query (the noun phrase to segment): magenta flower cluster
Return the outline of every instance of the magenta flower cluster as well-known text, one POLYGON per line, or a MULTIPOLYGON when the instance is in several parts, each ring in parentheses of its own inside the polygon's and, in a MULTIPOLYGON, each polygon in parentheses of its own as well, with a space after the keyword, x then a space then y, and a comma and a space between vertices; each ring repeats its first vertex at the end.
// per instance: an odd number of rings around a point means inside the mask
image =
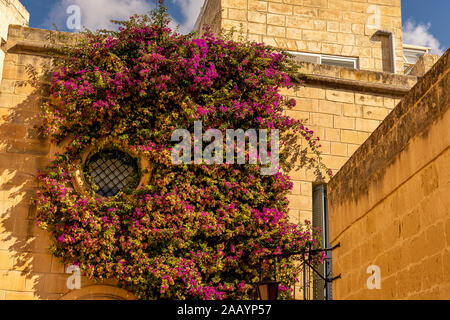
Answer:
MULTIPOLYGON (((171 32, 160 8, 152 17, 137 16, 121 24, 118 32, 86 34, 81 44, 67 50, 67 56, 60 61, 52 79, 51 100, 44 110, 41 132, 58 143, 70 137, 71 142, 45 173, 39 175, 40 188, 37 197, 39 225, 50 233, 54 241, 50 251, 64 263, 79 265, 84 275, 96 279, 113 278, 141 299, 167 298, 172 299, 249 299, 255 297, 255 285, 260 278, 268 275, 275 260, 282 278, 281 297, 289 298, 300 268, 288 254, 301 251, 309 245, 318 246, 317 230, 313 230, 309 223, 298 225, 290 222, 287 195, 292 188, 290 177, 280 171, 272 176, 260 176, 260 165, 172 165, 170 135, 177 128, 192 128, 195 120, 202 119, 205 128, 212 127, 224 130, 231 128, 279 129, 281 134, 296 132, 308 139, 313 150, 317 150, 316 137, 299 122, 283 115, 283 110, 293 106, 294 102, 283 98, 278 92, 279 88, 293 86, 289 73, 296 71, 286 54, 256 43, 240 43, 215 37, 210 32, 197 39, 171 32), (77 161, 84 149, 105 138, 119 141, 133 151, 148 159, 151 165, 148 184, 128 194, 122 192, 112 198, 102 198, 93 191, 86 195, 77 193, 72 184, 77 161)), ((282 168, 289 156, 283 152, 280 157, 282 168)), ((320 264, 325 256, 317 255, 313 261, 320 264)))

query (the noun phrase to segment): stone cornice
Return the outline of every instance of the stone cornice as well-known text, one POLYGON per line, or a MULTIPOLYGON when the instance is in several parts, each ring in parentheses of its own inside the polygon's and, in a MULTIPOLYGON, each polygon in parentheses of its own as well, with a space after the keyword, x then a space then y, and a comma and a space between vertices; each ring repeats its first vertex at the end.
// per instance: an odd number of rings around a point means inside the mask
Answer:
POLYGON ((333 89, 338 89, 393 96, 400 98, 404 96, 417 82, 418 77, 366 70, 361 70, 318 64, 297 60, 299 75, 299 79, 303 80, 308 85, 318 86, 333 89))
POLYGON ((56 31, 42 29, 30 28, 18 25, 10 25, 8 32, 8 40, 2 46, 2 51, 9 53, 16 53, 48 56, 60 54, 65 46, 75 45, 81 36, 78 34, 56 31))
POLYGON ((410 91, 411 87, 385 84, 380 83, 366 82, 332 77, 319 75, 308 75, 302 78, 308 84, 335 89, 339 89, 355 91, 366 93, 372 93, 377 94, 394 96, 399 98, 403 97, 406 93, 410 91))
POLYGON ((62 45, 48 45, 40 43, 29 41, 8 41, 3 47, 5 52, 12 53, 17 53, 28 54, 48 56, 56 54, 61 53, 62 45))
POLYGON ((360 92, 394 96, 400 98, 404 96, 417 82, 418 77, 388 73, 365 70, 360 70, 341 67, 317 64, 297 60, 299 75, 299 79, 304 80, 307 85, 319 86, 334 89, 340 89, 360 92))

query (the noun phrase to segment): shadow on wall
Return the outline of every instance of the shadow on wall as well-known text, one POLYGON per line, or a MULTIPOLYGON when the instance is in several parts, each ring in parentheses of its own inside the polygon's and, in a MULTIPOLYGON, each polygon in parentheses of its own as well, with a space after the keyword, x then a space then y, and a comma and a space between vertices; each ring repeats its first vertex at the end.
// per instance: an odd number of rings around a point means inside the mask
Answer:
POLYGON ((381 43, 381 50, 382 68, 383 72, 394 73, 396 72, 394 63, 395 59, 395 43, 393 39, 394 35, 387 32, 382 31, 378 31, 369 39, 372 41, 381 43))
MULTIPOLYGON (((0 284, 0 299, 124 299, 133 298, 125 291, 114 286, 116 282, 111 280, 103 282, 102 285, 95 285, 92 280, 82 277, 81 282, 81 290, 68 290, 67 281, 70 275, 65 272, 67 266, 63 266, 48 251, 50 240, 47 232, 36 226, 36 208, 34 201, 36 195, 37 181, 36 177, 39 171, 43 171, 50 163, 51 156, 57 147, 51 145, 48 140, 40 138, 35 126, 40 123, 40 107, 48 96, 45 82, 37 81, 31 67, 15 65, 5 61, 5 76, 0 93, 0 284)), ((35 66, 37 61, 41 62, 41 70, 50 69, 51 61, 46 57, 19 55, 19 64, 21 59, 25 61, 32 59, 35 66)), ((43 77, 49 79, 49 73, 43 77)))
MULTIPOLYGON (((49 243, 48 236, 35 225, 36 208, 33 202, 37 185, 36 176, 39 168, 45 168, 49 162, 48 157, 50 150, 50 144, 39 138, 33 126, 39 123, 39 107, 42 101, 40 89, 34 89, 28 84, 24 86, 19 85, 21 81, 8 80, 6 72, 1 94, 12 108, 2 108, 0 119, 0 181, 1 218, 0 223, 0 249, 4 257, 1 269, 7 269, 1 271, 0 289, 5 290, 5 299, 24 298, 52 298, 51 280, 46 291, 45 279, 50 280, 47 275, 52 271, 52 258, 46 251, 49 243), (32 92, 25 97, 18 95, 27 91, 32 92)), ((63 268, 54 264, 53 271, 63 273, 63 268)))

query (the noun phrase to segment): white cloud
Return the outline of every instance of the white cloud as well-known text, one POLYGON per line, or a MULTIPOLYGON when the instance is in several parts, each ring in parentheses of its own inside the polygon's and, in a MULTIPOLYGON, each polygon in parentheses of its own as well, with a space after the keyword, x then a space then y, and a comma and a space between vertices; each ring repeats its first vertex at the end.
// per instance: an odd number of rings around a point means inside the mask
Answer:
MULTIPOLYGON (((144 14, 149 12, 154 6, 156 0, 64 0, 60 0, 52 9, 47 20, 43 26, 49 27, 54 23, 58 28, 62 29, 66 28, 67 21, 70 15, 66 13, 67 8, 72 5, 76 5, 80 7, 81 11, 81 26, 91 30, 104 29, 112 29, 116 27, 110 20, 124 20, 135 14, 144 14)), ((178 24, 180 27, 179 32, 186 33, 192 31, 193 27, 200 12, 202 6, 205 0, 171 0, 179 9, 185 21, 178 21, 174 18, 169 25, 174 30, 178 24)))
POLYGON ((185 33, 191 32, 193 28, 199 14, 202 6, 205 0, 172 0, 172 2, 179 6, 183 15, 185 19, 184 23, 176 22, 180 24, 180 32, 185 33))
POLYGON ((125 20, 134 14, 144 14, 151 10, 153 6, 145 0, 61 0, 51 11, 47 20, 47 24, 55 23, 60 28, 65 28, 67 20, 69 16, 66 12, 67 8, 72 5, 76 5, 80 7, 81 11, 81 25, 91 30, 104 29, 112 29, 116 26, 109 21, 112 20, 125 20))
POLYGON ((403 43, 407 44, 423 46, 430 47, 432 48, 431 53, 442 55, 444 50, 440 43, 429 31, 431 24, 429 23, 425 24, 421 23, 416 24, 413 20, 408 20, 403 27, 403 43))

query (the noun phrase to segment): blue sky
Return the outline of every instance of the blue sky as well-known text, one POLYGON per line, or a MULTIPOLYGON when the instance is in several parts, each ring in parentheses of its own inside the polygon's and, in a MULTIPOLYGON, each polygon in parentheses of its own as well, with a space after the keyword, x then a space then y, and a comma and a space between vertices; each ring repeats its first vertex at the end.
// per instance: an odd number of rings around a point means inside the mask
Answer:
MULTIPOLYGON (((67 18, 66 9, 72 4, 77 4, 82 8, 83 25, 93 28, 98 25, 108 27, 108 21, 112 18, 125 18, 135 12, 144 12, 150 9, 154 4, 156 0, 20 0, 31 14, 30 26, 40 28, 51 28, 54 22, 60 30, 64 30, 67 18)), ((448 17, 450 13, 450 0, 402 0, 402 7, 404 34, 404 42, 433 47, 435 53, 441 53, 450 46, 450 23, 448 17)), ((182 26, 181 31, 185 32, 190 30, 195 21, 204 0, 166 0, 166 4, 174 21, 182 26)))

